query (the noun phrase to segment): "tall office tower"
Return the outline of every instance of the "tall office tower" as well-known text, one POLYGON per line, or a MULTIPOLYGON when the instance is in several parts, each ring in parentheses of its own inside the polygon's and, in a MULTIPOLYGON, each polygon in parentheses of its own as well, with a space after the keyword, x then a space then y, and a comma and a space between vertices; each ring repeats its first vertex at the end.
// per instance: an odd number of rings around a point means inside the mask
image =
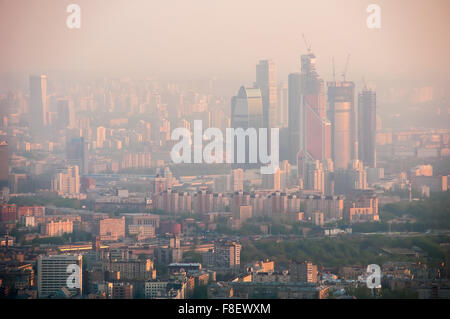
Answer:
MULTIPOLYGON (((263 108, 261 92, 259 88, 247 88, 241 87, 237 95, 231 99, 231 127, 235 129, 242 128, 244 131, 253 127, 258 135, 258 129, 263 127, 263 108)), ((246 135, 245 164, 241 163, 237 163, 238 138, 234 138, 234 167, 248 168, 260 166, 257 164, 250 164, 249 144, 253 140, 246 135)), ((253 141, 254 143, 258 141, 253 141)))
POLYGON ((54 296, 58 296, 61 292, 62 289, 69 291, 73 295, 82 295, 82 255, 53 255, 47 256, 39 255, 37 264, 38 278, 38 298, 48 298, 54 296), (77 265, 79 270, 75 272, 71 273, 73 271, 68 267, 71 265, 77 265), (74 285, 78 283, 80 288, 71 288, 78 285, 74 285), (68 284, 68 280, 71 284, 69 288, 68 284))
POLYGON ((304 140, 303 144, 305 148, 307 157, 311 160, 317 160, 321 161, 331 157, 331 123, 326 119, 319 116, 310 105, 307 96, 304 96, 305 99, 304 104, 304 115, 303 117, 304 121, 302 126, 304 134, 302 136, 304 140))
POLYGON ((239 169, 241 168, 237 169, 234 169, 232 172, 232 179, 233 187, 232 191, 234 192, 239 191, 243 191, 244 177, 244 173, 243 169, 239 169))
POLYGON ((358 95, 358 142, 359 160, 361 160, 365 166, 372 168, 376 168, 376 92, 366 88, 358 95))
POLYGON ((63 98, 65 99, 59 99, 57 102, 58 121, 58 125, 56 125, 60 128, 73 128, 75 125, 75 116, 74 112, 73 101, 68 98, 63 98))
POLYGON ((261 91, 262 100, 263 106, 263 127, 268 128, 274 127, 278 127, 278 118, 277 95, 276 72, 276 67, 274 62, 270 60, 261 60, 256 67, 256 85, 261 91))
POLYGON ((318 114, 320 118, 326 118, 325 100, 324 83, 322 79, 320 79, 316 71, 316 58, 313 53, 309 53, 309 54, 301 56, 301 64, 302 86, 302 92, 305 97, 307 101, 309 106, 318 114))
POLYGON ((1 143, 0 141, 0 190, 4 187, 8 187, 9 173, 9 161, 8 148, 8 144, 6 141, 2 141, 1 143))
POLYGON ((290 162, 295 164, 301 150, 302 156, 306 161, 325 160, 331 157, 331 124, 326 117, 324 84, 323 80, 319 78, 315 68, 316 58, 312 52, 301 56, 301 74, 297 73, 289 75, 289 130, 291 151, 290 162))
POLYGON ((304 154, 308 160, 313 161, 317 160, 321 161, 331 157, 331 124, 326 117, 324 81, 319 78, 315 68, 316 58, 312 52, 306 55, 302 55, 301 60, 302 94, 302 103, 303 107, 301 128, 302 132, 301 137, 304 140, 300 143, 305 151, 304 154))
POLYGON ((278 89, 277 98, 278 96, 278 110, 279 110, 278 114, 279 125, 284 128, 284 127, 288 127, 288 88, 287 84, 283 82, 279 84, 278 89))
POLYGON ((88 151, 87 144, 82 136, 81 138, 74 138, 69 141, 66 146, 66 157, 68 164, 72 165, 76 165, 80 168, 80 172, 83 176, 88 174, 88 151))
POLYGON ((355 131, 354 94, 355 86, 354 82, 345 81, 341 82, 328 82, 328 101, 329 105, 328 114, 331 124, 332 157, 334 162, 334 166, 335 170, 340 169, 347 169, 352 160, 356 158, 355 150, 356 146, 355 131))
POLYGON ((42 132, 42 130, 47 124, 48 107, 47 102, 47 78, 44 74, 40 76, 30 76, 30 105, 31 125, 31 129, 34 134, 42 132))
POLYGON ((289 141, 290 149, 289 162, 292 164, 297 165, 297 158, 298 158, 301 145, 301 111, 302 106, 301 85, 301 73, 293 73, 288 75, 288 121, 289 141))

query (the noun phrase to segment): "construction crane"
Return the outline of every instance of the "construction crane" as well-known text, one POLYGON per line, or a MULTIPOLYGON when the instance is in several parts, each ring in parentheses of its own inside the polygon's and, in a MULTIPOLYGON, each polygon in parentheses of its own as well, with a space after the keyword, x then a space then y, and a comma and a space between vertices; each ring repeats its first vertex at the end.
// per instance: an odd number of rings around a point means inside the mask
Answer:
POLYGON ((333 82, 336 82, 335 66, 334 56, 332 58, 332 66, 333 78, 333 82))
POLYGON ((341 75, 342 76, 344 83, 346 80, 346 75, 348 68, 350 57, 350 53, 349 55, 348 53, 346 62, 345 67, 341 75))
POLYGON ((362 77, 363 86, 364 90, 366 90, 367 92, 368 86, 367 88, 367 84, 365 80, 365 77, 362 77))
POLYGON ((309 55, 311 52, 311 44, 308 45, 308 43, 304 34, 302 32, 302 36, 308 53, 309 55))

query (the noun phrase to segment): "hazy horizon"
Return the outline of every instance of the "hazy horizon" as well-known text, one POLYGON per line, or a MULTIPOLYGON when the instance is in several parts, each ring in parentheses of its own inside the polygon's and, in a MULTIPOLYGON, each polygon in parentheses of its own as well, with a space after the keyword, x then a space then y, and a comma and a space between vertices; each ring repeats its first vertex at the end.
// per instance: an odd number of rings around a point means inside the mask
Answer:
POLYGON ((332 80, 332 56, 335 60, 336 76, 340 78, 348 52, 351 56, 347 78, 359 83, 363 78, 380 86, 378 82, 401 81, 448 85, 450 70, 450 23, 446 20, 450 7, 450 2, 444 0, 418 1, 376 1, 381 6, 381 29, 367 29, 367 6, 375 1, 348 0, 344 3, 333 0, 305 1, 229 1, 132 1, 116 0, 76 1, 26 0, 10 1, 0 0, 0 40, 3 45, 0 63, 0 78, 13 78, 19 75, 50 72, 90 74, 159 75, 173 78, 192 79, 215 76, 219 81, 235 83, 236 92, 240 85, 251 85, 254 80, 255 66, 260 59, 271 59, 277 64, 277 82, 286 82, 288 73, 299 71, 299 57, 307 51, 301 34, 304 33, 318 59, 317 65, 320 76, 326 80, 332 80), (81 6, 81 29, 68 29, 66 8, 71 2, 81 6))

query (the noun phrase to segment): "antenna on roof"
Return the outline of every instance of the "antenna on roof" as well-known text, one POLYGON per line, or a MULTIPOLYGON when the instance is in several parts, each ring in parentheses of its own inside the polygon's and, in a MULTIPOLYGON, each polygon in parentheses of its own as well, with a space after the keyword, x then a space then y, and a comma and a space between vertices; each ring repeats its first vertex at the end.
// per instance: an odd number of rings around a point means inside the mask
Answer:
POLYGON ((366 81, 365 80, 364 76, 362 77, 363 87, 366 92, 368 90, 366 81))

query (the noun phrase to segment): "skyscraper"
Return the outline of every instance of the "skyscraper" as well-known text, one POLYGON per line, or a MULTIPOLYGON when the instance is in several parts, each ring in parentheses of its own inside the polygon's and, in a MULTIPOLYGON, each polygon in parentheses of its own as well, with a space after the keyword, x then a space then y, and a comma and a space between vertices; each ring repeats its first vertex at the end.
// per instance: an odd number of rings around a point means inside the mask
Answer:
POLYGON ((66 149, 66 158, 69 165, 76 165, 80 168, 80 172, 83 176, 88 174, 88 154, 87 143, 85 142, 83 136, 79 138, 74 138, 70 140, 67 144, 66 149))
POLYGON ((300 151, 303 163, 310 161, 312 162, 325 160, 331 157, 331 124, 326 117, 324 84, 323 80, 319 78, 315 68, 316 58, 314 54, 310 52, 301 56, 301 73, 294 73, 289 76, 289 129, 291 153, 290 158, 291 163, 295 164, 300 151))
POLYGON ((326 118, 324 85, 323 80, 319 78, 319 76, 316 71, 316 58, 313 53, 309 53, 301 56, 301 64, 302 86, 302 92, 308 100, 310 107, 322 118, 326 118))
POLYGON ((257 129, 263 127, 263 113, 262 98, 260 89, 254 88, 247 88, 241 87, 238 93, 238 95, 232 98, 231 107, 232 107, 231 114, 231 126, 234 128, 241 128, 245 129, 249 128, 253 128, 257 129))
MULTIPOLYGON (((260 88, 247 88, 241 87, 237 96, 234 96, 231 100, 231 127, 236 129, 241 128, 244 130, 254 128, 258 135, 258 129, 263 127, 263 106, 260 88)), ((249 146, 251 139, 246 135, 246 144, 245 165, 234 165, 234 167, 239 167, 244 168, 255 167, 258 165, 249 165, 250 161, 249 146)), ((237 163, 237 138, 235 138, 234 145, 234 163, 237 163)))
POLYGON ((325 93, 323 80, 319 78, 315 68, 316 58, 313 53, 301 56, 302 80, 303 116, 302 116, 303 121, 301 125, 302 129, 303 147, 307 161, 325 160, 331 157, 331 123, 326 119, 325 100, 325 93))
POLYGON ((359 158, 363 163, 364 165, 372 168, 376 168, 376 92, 366 88, 358 95, 358 144, 359 158))
POLYGON ((279 123, 281 127, 288 127, 288 88, 287 84, 284 82, 279 84, 278 89, 277 97, 278 99, 278 117, 279 123))
POLYGON ((73 101, 68 98, 63 98, 65 99, 60 99, 57 101, 58 123, 58 127, 61 128, 74 127, 75 120, 73 104, 73 101))
POLYGON ((289 138, 290 152, 289 159, 290 163, 296 165, 297 161, 298 154, 300 150, 301 120, 301 107, 302 103, 301 88, 301 73, 293 73, 288 75, 288 124, 289 138))
POLYGON ((355 87, 354 82, 345 81, 341 82, 328 82, 328 96, 329 110, 328 117, 331 123, 331 140, 332 156, 335 169, 347 169, 352 160, 356 158, 355 149, 355 143, 356 145, 355 134, 354 93, 355 87))
POLYGON ((276 72, 276 67, 274 62, 270 60, 261 60, 256 67, 256 85, 261 91, 262 100, 263 106, 263 127, 267 128, 274 127, 278 127, 278 122, 277 95, 276 72))
POLYGON ((2 141, 1 143, 0 141, 0 189, 8 186, 9 168, 8 144, 6 141, 2 141))
POLYGON ((47 78, 45 74, 40 76, 30 76, 30 104, 31 124, 31 128, 34 133, 42 132, 42 130, 47 124, 47 116, 48 112, 47 99, 47 78))

